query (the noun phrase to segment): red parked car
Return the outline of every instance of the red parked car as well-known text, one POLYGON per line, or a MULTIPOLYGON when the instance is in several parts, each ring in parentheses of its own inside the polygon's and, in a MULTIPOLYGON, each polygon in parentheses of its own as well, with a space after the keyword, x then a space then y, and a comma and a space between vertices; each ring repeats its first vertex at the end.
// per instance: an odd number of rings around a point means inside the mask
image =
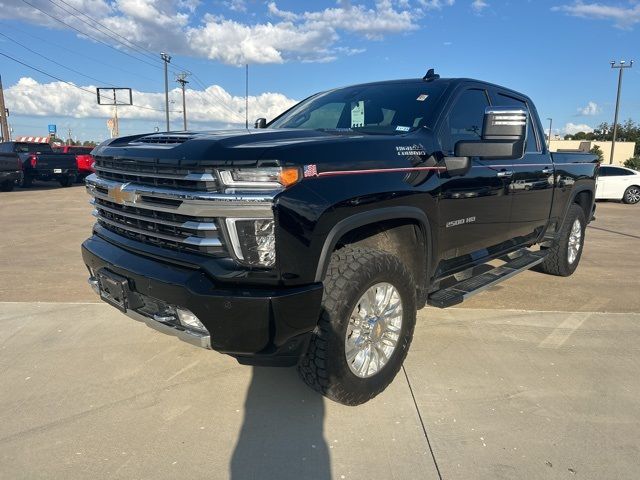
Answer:
POLYGON ((82 180, 87 176, 95 172, 94 165, 94 158, 90 153, 94 147, 76 146, 65 145, 53 149, 58 153, 62 153, 75 154, 78 172, 78 180, 82 180))

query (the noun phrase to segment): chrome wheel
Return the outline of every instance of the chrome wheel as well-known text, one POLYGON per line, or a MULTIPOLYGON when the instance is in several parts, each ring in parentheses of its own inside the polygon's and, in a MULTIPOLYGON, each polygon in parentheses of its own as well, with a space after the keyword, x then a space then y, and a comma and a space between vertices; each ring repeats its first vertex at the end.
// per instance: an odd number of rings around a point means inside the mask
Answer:
POLYGON ((367 290, 362 296, 351 314, 346 332, 345 345, 345 353, 347 362, 352 373, 361 378, 368 378, 379 372, 387 363, 396 349, 401 332, 403 313, 403 306, 398 290, 392 285, 388 283, 378 283, 367 290))
POLYGON ((581 247, 582 239, 582 226, 578 218, 573 223, 569 236, 567 258, 569 264, 573 264, 577 258, 581 247))
POLYGON ((626 203, 630 204, 634 204, 639 202, 640 200, 640 188, 636 187, 629 187, 626 192, 625 195, 625 199, 626 203))

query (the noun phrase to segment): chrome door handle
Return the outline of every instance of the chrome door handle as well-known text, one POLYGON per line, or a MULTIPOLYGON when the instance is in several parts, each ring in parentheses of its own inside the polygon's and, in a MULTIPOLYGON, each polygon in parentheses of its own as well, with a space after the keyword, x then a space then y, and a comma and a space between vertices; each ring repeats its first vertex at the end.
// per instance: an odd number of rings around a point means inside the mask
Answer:
POLYGON ((541 172, 544 174, 549 174, 553 173, 553 169, 548 167, 544 167, 541 172))
POLYGON ((504 170, 497 173, 497 177, 502 178, 506 178, 511 177, 514 175, 514 171, 510 171, 504 170))

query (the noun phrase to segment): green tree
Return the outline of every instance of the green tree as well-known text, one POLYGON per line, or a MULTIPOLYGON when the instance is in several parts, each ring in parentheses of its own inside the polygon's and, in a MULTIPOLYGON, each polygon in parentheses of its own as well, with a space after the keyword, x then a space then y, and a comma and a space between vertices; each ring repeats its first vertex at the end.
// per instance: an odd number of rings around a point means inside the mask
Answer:
POLYGON ((604 158, 604 155, 602 151, 599 146, 595 145, 590 149, 589 153, 596 155, 597 155, 598 159, 599 162, 603 162, 604 158))
POLYGON ((640 171, 640 156, 636 156, 631 158, 630 158, 624 162, 624 166, 628 168, 632 168, 632 169, 640 171))

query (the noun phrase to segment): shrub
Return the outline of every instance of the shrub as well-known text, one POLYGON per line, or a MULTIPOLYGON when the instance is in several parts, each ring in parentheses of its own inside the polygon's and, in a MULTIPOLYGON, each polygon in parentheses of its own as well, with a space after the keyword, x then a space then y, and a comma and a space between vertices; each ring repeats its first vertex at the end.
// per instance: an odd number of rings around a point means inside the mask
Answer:
POLYGON ((640 156, 637 156, 630 158, 624 162, 624 166, 628 168, 631 168, 635 170, 639 170, 640 172, 640 156))

